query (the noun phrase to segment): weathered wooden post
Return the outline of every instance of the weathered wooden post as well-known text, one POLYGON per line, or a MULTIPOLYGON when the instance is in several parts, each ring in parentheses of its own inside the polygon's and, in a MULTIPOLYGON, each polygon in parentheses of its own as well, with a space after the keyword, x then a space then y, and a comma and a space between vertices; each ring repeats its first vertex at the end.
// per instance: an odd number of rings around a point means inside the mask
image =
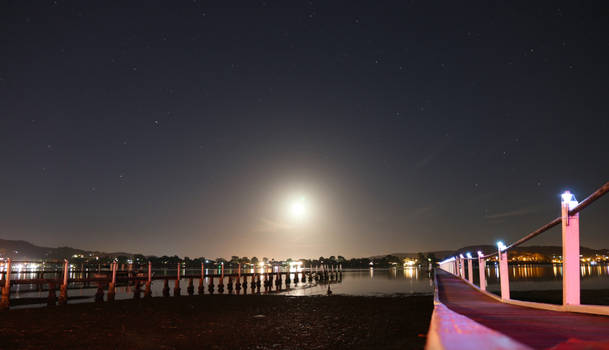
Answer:
POLYGON ((189 277, 188 281, 187 292, 189 296, 193 296, 194 294, 194 287, 193 278, 191 277, 189 277))
POLYGON ((465 255, 467 256, 468 266, 468 279, 469 283, 473 284, 473 260, 472 256, 469 252, 465 255))
POLYGON ((180 280, 180 274, 181 264, 178 260, 177 271, 177 275, 174 286, 174 296, 177 297, 181 295, 180 280))
POLYGON ((96 303, 103 303, 104 299, 104 281, 98 280, 97 283, 97 288, 96 293, 94 299, 96 303))
POLYGON ((204 281, 205 275, 204 268, 204 264, 202 261, 201 266, 201 276, 199 280, 198 289, 198 294, 200 295, 204 295, 204 281))
POLYGON ((480 251, 478 251, 478 257, 479 271, 480 289, 484 291, 486 290, 486 277, 485 273, 486 265, 485 259, 483 253, 480 251))
POLYGON ((499 270, 500 277, 501 297, 503 299, 510 299, 509 278, 508 262, 508 258, 507 247, 501 242, 497 242, 498 248, 499 270))
POLYGON ((10 305, 10 293, 11 285, 10 281, 11 267, 11 260, 9 257, 6 261, 5 266, 5 282, 3 287, 2 288, 2 293, 0 301, 0 310, 5 310, 9 309, 10 305))
POLYGON ((111 302, 115 300, 116 277, 116 273, 118 268, 118 265, 116 261, 111 264, 112 274, 112 278, 110 283, 109 283, 107 295, 107 301, 111 302))
POLYGON ((54 281, 50 281, 48 285, 49 291, 47 301, 47 306, 51 307, 56 306, 56 300, 57 302, 56 293, 56 286, 54 281))
POLYGON ((312 265, 310 265, 309 270, 308 282, 311 283, 312 283, 313 279, 313 269, 312 265))
POLYGON ((280 273, 280 268, 278 265, 277 270, 277 272, 275 282, 276 290, 280 290, 282 286, 282 277, 280 273))
POLYGON ((240 294, 241 288, 241 265, 239 262, 238 267, 238 272, 237 279, 235 285, 235 289, 237 294, 240 294))
POLYGON ((289 286, 291 283, 291 273, 289 265, 288 266, 286 269, 286 271, 285 276, 286 276, 285 280, 286 288, 289 288, 289 286))
POLYGON ((152 295, 151 289, 152 275, 152 264, 150 260, 148 263, 148 270, 147 281, 145 287, 144 297, 146 298, 150 298, 152 295))
POLYGON ((580 305, 580 250, 579 227, 579 212, 573 215, 569 215, 569 211, 575 208, 578 204, 575 196, 568 191, 562 194, 561 208, 562 214, 562 245, 563 267, 563 305, 580 305))
POLYGON ((233 284, 232 275, 229 275, 227 289, 228 289, 228 293, 231 294, 233 293, 233 284))
POLYGON ((213 271, 212 269, 212 273, 210 277, 210 281, 208 285, 208 290, 210 294, 214 294, 214 288, 215 290, 214 283, 214 276, 213 271))
POLYGON ((254 288, 256 289, 256 293, 260 294, 261 284, 261 275, 259 274, 257 274, 257 278, 256 283, 253 283, 253 280, 252 283, 252 293, 254 293, 254 288))
POLYGON ((265 292, 269 292, 269 285, 273 282, 271 281, 272 277, 269 272, 266 272, 264 275, 264 288, 265 292))
POLYGON ((224 273, 224 265, 225 264, 221 263, 221 275, 219 280, 218 291, 219 293, 223 294, 224 290, 224 285, 223 281, 224 273))
POLYGON ((134 283, 135 283, 133 294, 133 298, 135 299, 139 299, 141 295, 141 282, 137 276, 134 283))
POLYGON ((162 295, 165 297, 169 297, 170 295, 170 290, 168 280, 170 279, 166 278, 164 279, 164 283, 162 291, 162 295))
POLYGON ((64 264, 63 281, 62 285, 60 287, 60 295, 58 301, 60 305, 65 305, 67 304, 68 296, 67 292, 68 282, 68 276, 69 272, 68 267, 69 269, 68 260, 64 258, 64 264))

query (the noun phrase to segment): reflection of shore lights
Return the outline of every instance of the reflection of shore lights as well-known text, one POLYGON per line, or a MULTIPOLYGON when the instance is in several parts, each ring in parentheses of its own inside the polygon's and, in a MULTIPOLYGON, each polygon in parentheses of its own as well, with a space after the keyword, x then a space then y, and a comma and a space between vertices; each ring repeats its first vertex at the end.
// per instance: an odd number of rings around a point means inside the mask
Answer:
POLYGON ((404 263, 404 267, 405 266, 411 267, 415 265, 417 263, 414 260, 410 259, 405 259, 404 263))
POLYGON ((578 202, 573 194, 569 191, 566 191, 562 194, 561 195, 562 201, 563 203, 567 203, 568 205, 569 210, 571 210, 575 208, 578 204, 578 202))

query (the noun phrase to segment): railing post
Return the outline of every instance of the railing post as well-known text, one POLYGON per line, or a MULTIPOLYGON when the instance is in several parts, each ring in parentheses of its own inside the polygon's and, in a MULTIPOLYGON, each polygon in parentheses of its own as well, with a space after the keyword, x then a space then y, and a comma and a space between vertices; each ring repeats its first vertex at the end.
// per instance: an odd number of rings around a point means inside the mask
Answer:
POLYGON ((563 305, 580 305, 580 250, 579 227, 579 212, 574 215, 569 215, 569 211, 578 204, 573 195, 567 190, 562 196, 561 206, 562 212, 562 244, 563 266, 563 305))
POLYGON ((459 259, 459 268, 460 266, 459 274, 462 279, 465 279, 465 265, 464 258, 462 254, 460 254, 459 259))
POLYGON ((473 283, 473 262, 470 254, 468 252, 468 280, 472 285, 473 283))
POLYGON ((478 254, 479 274, 480 285, 480 289, 484 291, 486 290, 486 282, 485 273, 486 263, 484 257, 484 255, 479 250, 478 254))
POLYGON ((510 299, 509 279, 508 260, 508 255, 507 250, 505 246, 502 242, 499 242, 498 245, 499 271, 500 278, 501 296, 502 299, 510 299))

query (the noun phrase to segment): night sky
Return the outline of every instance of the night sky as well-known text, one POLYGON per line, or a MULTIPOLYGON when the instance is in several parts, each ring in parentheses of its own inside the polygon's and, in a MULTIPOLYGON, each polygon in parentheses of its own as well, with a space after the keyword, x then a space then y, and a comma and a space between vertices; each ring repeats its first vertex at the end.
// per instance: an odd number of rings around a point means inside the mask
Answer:
MULTIPOLYGON (((197 257, 264 256, 279 258, 342 255, 347 257, 460 248, 466 245, 513 241, 560 215, 560 192, 570 188, 580 201, 609 179, 609 4, 605 1, 568 2, 548 1, 481 2, 437 1, 16 1, 0 0, 0 238, 27 240, 39 245, 197 257), (290 203, 301 198, 306 201, 307 213, 300 220, 288 214, 290 203)), ((609 248, 609 198, 603 198, 581 214, 582 246, 609 248)), ((559 227, 533 240, 530 244, 561 244, 559 227)))

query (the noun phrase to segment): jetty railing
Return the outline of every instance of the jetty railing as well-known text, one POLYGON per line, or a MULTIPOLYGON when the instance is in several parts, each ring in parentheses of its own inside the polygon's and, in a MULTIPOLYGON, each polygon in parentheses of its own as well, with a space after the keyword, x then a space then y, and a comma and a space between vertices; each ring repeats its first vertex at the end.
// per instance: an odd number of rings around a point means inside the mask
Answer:
POLYGON ((207 294, 214 294, 216 289, 214 279, 218 281, 217 288, 218 293, 223 294, 226 280, 227 293, 247 294, 248 284, 252 293, 260 294, 262 288, 265 293, 280 292, 284 284, 287 290, 293 282, 295 286, 300 282, 305 283, 337 283, 341 282, 343 273, 342 264, 316 266, 293 271, 288 268, 282 272, 280 267, 263 268, 259 271, 247 272, 242 270, 240 263, 236 272, 225 273, 223 264, 216 270, 204 269, 206 264, 202 263, 200 273, 194 274, 185 274, 179 261, 174 275, 157 275, 153 273, 152 263, 148 262, 147 271, 133 270, 131 264, 128 270, 119 270, 118 262, 112 262, 107 270, 83 270, 71 270, 68 259, 64 260, 63 267, 60 271, 37 271, 29 273, 37 274, 37 278, 29 279, 11 279, 12 274, 21 272, 13 270, 11 259, 6 259, 2 273, 0 310, 9 309, 10 305, 11 287, 17 285, 36 285, 41 291, 43 285, 48 285, 47 306, 64 305, 68 303, 68 286, 72 283, 97 283, 97 290, 94 297, 96 302, 104 302, 104 293, 108 302, 115 301, 117 283, 133 285, 133 299, 139 299, 143 291, 144 298, 152 297, 152 281, 160 280, 164 281, 162 292, 163 297, 170 297, 169 281, 174 281, 173 295, 178 297, 182 294, 180 284, 181 280, 188 280, 186 293, 190 296, 195 295, 194 281, 198 280, 197 295, 205 295, 204 281, 207 281, 207 294), (54 273, 56 278, 43 278, 46 273, 54 273), (55 295, 59 285, 59 298, 55 295), (70 277, 80 273, 81 277, 70 277))
POLYGON ((567 191, 561 195, 561 216, 556 218, 507 246, 502 242, 497 242, 497 252, 485 255, 481 251, 477 251, 477 257, 473 257, 470 253, 456 255, 439 262, 439 268, 459 277, 488 295, 495 298, 494 294, 486 292, 487 285, 485 272, 486 260, 491 257, 497 256, 499 267, 499 273, 501 301, 525 306, 563 311, 570 311, 590 313, 597 313, 609 315, 609 306, 581 305, 580 301, 580 246, 579 213, 604 195, 609 191, 609 182, 607 182, 579 204, 574 195, 567 191), (508 251, 560 224, 562 228, 562 279, 563 295, 562 306, 557 305, 510 300, 510 293, 508 267, 508 251), (473 260, 477 260, 479 269, 479 286, 475 286, 473 280, 473 260), (465 263, 467 261, 467 279, 465 263))

